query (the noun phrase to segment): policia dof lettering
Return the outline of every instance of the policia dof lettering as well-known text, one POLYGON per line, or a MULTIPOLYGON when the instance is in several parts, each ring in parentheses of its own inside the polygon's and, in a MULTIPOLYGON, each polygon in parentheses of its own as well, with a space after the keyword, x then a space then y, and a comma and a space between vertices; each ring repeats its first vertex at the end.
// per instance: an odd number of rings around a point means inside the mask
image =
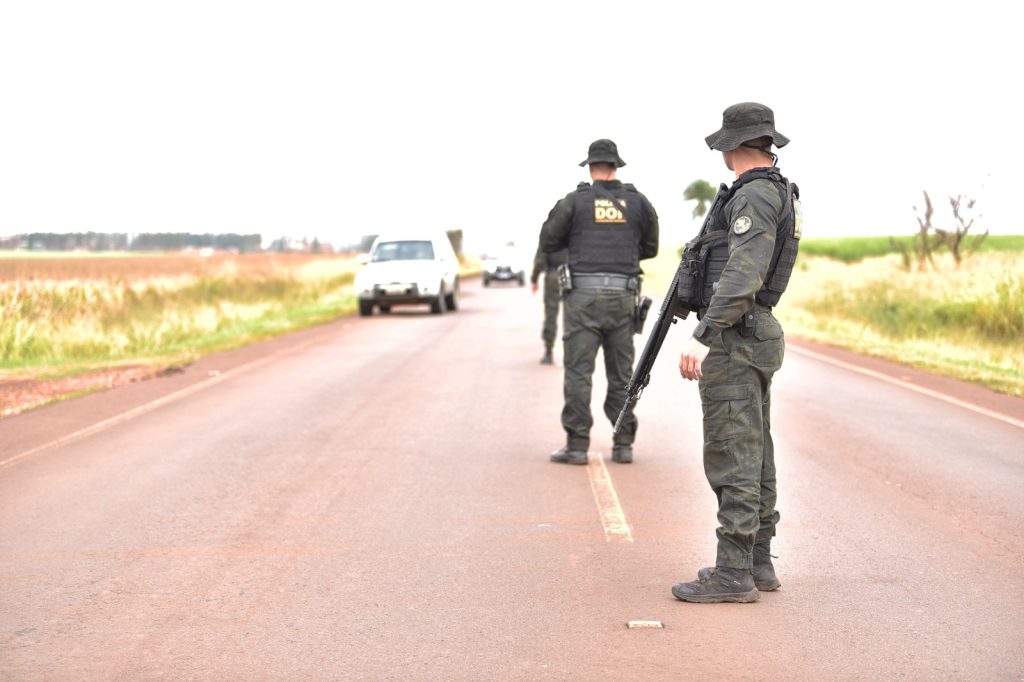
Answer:
POLYGON ((722 185, 699 235, 686 247, 678 278, 679 315, 695 311, 700 321, 682 349, 679 372, 686 380, 698 379, 703 413, 705 475, 718 500, 718 544, 715 566, 699 570, 696 581, 680 583, 671 588, 675 597, 686 602, 750 602, 779 587, 769 548, 779 520, 773 446, 770 430, 770 388, 773 375, 781 367, 784 353, 783 329, 772 313, 786 289, 796 261, 801 229, 798 188, 776 169, 777 158, 770 147, 783 148, 790 140, 776 131, 773 110, 759 103, 741 103, 724 110, 722 128, 705 139, 710 148, 721 151, 727 167, 737 175, 733 186, 722 185))

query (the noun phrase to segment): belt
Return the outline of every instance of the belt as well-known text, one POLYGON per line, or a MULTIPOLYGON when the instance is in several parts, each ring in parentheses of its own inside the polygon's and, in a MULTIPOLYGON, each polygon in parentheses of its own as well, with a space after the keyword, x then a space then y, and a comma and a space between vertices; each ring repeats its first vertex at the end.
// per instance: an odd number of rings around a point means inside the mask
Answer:
MULTIPOLYGON (((754 306, 741 316, 738 321, 731 326, 739 328, 744 326, 746 320, 748 319, 752 321, 752 315, 758 312, 771 312, 773 308, 771 306, 755 303, 754 306)), ((704 307, 699 310, 699 317, 702 318, 706 315, 708 308, 704 307)))
POLYGON ((604 289, 636 291, 638 287, 638 279, 633 276, 611 273, 574 274, 572 276, 572 288, 589 288, 604 289))

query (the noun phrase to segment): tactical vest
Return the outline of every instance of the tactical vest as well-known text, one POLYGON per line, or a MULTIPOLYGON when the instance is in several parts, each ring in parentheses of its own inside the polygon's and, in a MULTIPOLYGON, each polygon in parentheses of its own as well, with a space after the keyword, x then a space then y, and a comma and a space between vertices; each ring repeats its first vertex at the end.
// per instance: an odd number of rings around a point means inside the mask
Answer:
POLYGON ((641 230, 644 214, 641 196, 634 186, 626 184, 611 188, 600 185, 592 186, 586 183, 581 183, 572 196, 573 218, 568 241, 570 271, 574 273, 612 273, 635 276, 640 274, 639 257, 641 230))
POLYGON ((778 303, 787 286, 797 258, 800 236, 799 213, 799 188, 787 180, 775 167, 751 170, 728 189, 728 196, 719 204, 721 208, 714 217, 707 236, 708 243, 703 254, 703 287, 701 295, 700 308, 706 308, 710 303, 715 287, 723 272, 729 257, 728 232, 730 226, 723 207, 741 186, 758 179, 767 179, 774 184, 779 193, 782 207, 777 223, 775 244, 770 264, 762 287, 755 296, 755 302, 771 308, 778 303))

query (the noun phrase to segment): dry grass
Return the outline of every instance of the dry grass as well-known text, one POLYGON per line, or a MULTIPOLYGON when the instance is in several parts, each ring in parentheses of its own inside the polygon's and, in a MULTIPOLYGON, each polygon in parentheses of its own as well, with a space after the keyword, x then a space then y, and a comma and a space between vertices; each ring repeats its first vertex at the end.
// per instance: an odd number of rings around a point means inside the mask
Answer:
POLYGON ((826 258, 801 256, 791 284, 777 313, 789 333, 912 364, 951 376, 977 382, 1013 395, 1024 396, 1024 262, 1019 253, 979 253, 956 269, 948 258, 939 261, 939 269, 923 272, 904 272, 897 256, 876 257, 849 264, 826 258))
POLYGON ((250 340, 300 328, 351 312, 355 306, 350 284, 357 266, 354 260, 344 256, 278 254, 197 256, 177 254, 164 256, 123 257, 0 259, 0 376, 11 377, 47 373, 73 373, 86 369, 128 363, 163 364, 185 362, 202 353, 241 345, 250 340))

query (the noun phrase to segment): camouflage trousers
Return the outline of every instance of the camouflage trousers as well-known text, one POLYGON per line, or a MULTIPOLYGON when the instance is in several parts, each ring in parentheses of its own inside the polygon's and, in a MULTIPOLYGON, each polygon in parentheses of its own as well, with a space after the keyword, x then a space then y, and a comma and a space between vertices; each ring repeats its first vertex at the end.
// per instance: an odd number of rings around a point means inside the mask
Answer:
POLYGON ((561 293, 559 279, 557 270, 548 270, 544 277, 544 319, 542 331, 542 338, 546 349, 553 348, 557 334, 557 323, 559 304, 561 300, 561 293))
MULTIPOLYGON (((567 435, 567 444, 570 449, 586 451, 589 447, 590 432, 593 422, 590 406, 592 390, 592 379, 598 350, 602 348, 608 387, 604 403, 605 416, 614 424, 625 401, 625 388, 631 376, 634 357, 632 318, 636 295, 626 291, 587 288, 571 290, 564 298, 564 407, 562 413, 562 423, 567 435)), ((614 439, 616 444, 633 444, 637 427, 636 417, 630 414, 614 439)))
POLYGON ((708 355, 702 365, 703 378, 698 382, 703 411, 704 447, 704 466, 707 479, 718 499, 717 566, 745 569, 752 567, 752 551, 754 542, 771 538, 780 517, 776 507, 777 491, 773 444, 770 432, 770 393, 772 376, 782 366, 785 345, 782 327, 768 309, 759 309, 754 313, 754 326, 743 333, 735 327, 724 330, 720 338, 713 341, 708 355))

